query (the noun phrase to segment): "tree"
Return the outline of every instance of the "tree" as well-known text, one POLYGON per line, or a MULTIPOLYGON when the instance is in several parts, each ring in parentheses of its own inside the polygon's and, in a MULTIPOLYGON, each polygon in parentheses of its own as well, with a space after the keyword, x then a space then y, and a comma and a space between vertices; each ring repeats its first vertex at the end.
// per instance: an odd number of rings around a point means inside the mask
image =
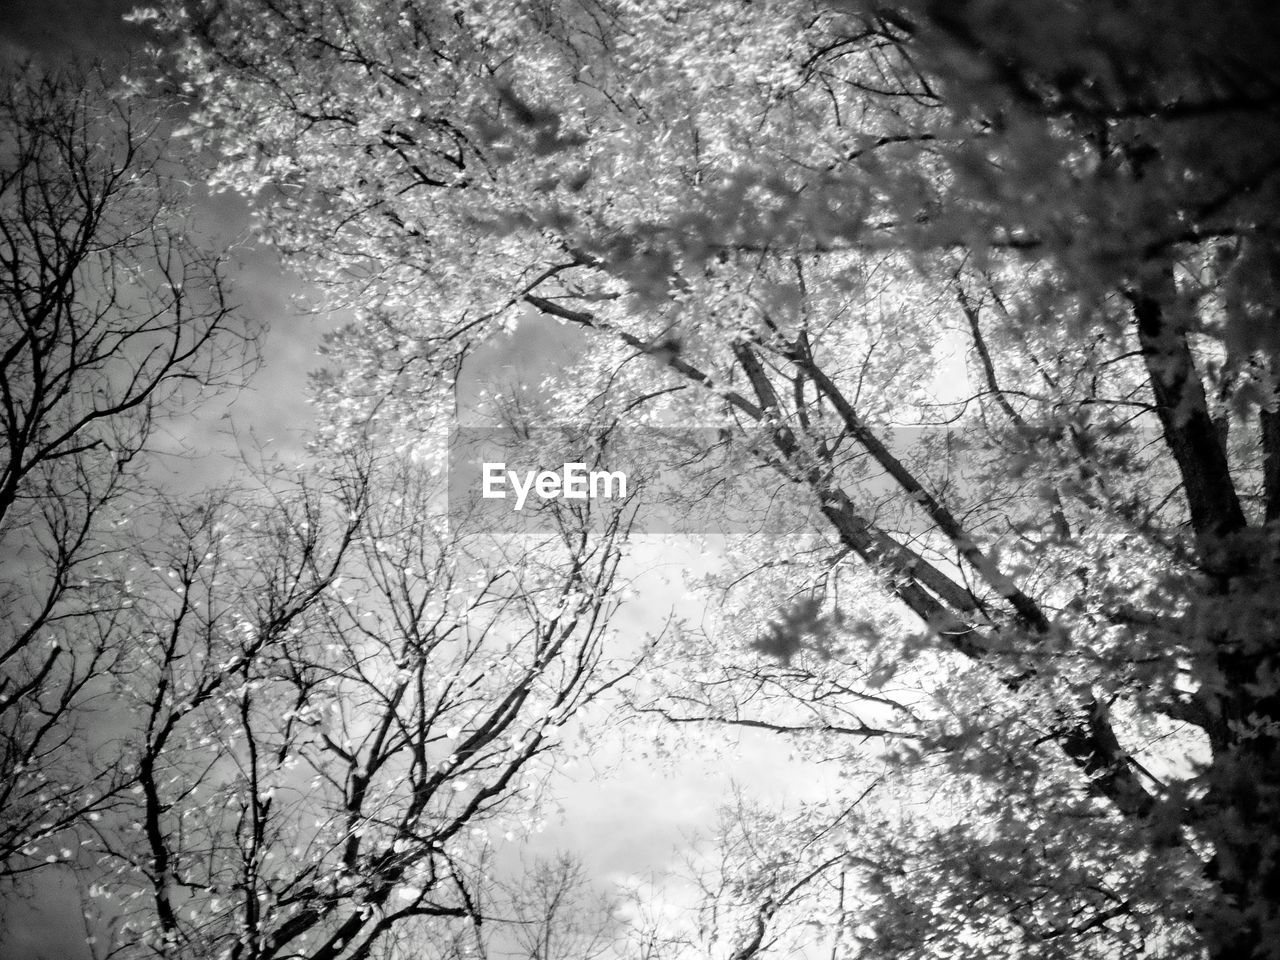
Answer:
POLYGON ((454 376, 472 346, 529 316, 580 328, 590 353, 557 384, 567 410, 604 405, 633 419, 713 424, 780 473, 772 489, 816 511, 810 535, 785 550, 755 542, 728 581, 749 601, 719 636, 683 647, 679 686, 654 706, 675 720, 763 726, 843 758, 857 787, 887 760, 909 794, 946 784, 949 810, 905 819, 837 794, 831 814, 795 824, 796 851, 852 817, 858 851, 824 859, 859 906, 839 916, 863 955, 1276 957, 1280 936, 1275 517, 1280 516, 1275 373, 1277 14, 1256 4, 933 3, 564 3, 372 6, 339 0, 170 4, 156 19, 178 37, 183 71, 202 96, 202 130, 224 150, 219 180, 258 195, 274 239, 351 302, 377 303, 377 319, 353 334, 369 399, 349 416, 417 416, 429 401, 413 383, 454 376), (891 423, 934 428, 916 452, 890 438, 891 423), (786 610, 776 630, 758 634, 766 600, 786 610), (968 370, 944 360, 963 336, 968 370), (872 582, 899 605, 895 612, 867 596, 872 582))
POLYGON ((490 885, 483 868, 492 854, 537 822, 539 776, 563 726, 626 673, 612 670, 602 647, 624 526, 589 535, 568 523, 527 553, 515 543, 486 544, 439 515, 435 486, 425 465, 353 451, 312 467, 313 482, 273 480, 269 499, 221 496, 194 507, 172 508, 131 551, 133 650, 118 693, 131 707, 116 747, 136 784, 113 816, 94 823, 87 846, 98 854, 90 891, 106 929, 105 956, 364 958, 395 944, 406 926, 443 948, 444 934, 482 923, 490 885))
MULTIPOLYGON (((257 329, 237 321, 226 299, 221 258, 203 251, 188 233, 174 166, 160 146, 167 119, 132 93, 91 80, 21 74, 8 79, 3 145, 4 331, 0 401, 6 432, 0 527, 11 555, 0 709, 3 718, 0 859, 7 880, 61 868, 82 884, 94 957, 355 958, 392 953, 407 927, 422 936, 481 927, 491 854, 540 818, 539 785, 562 728, 627 672, 603 647, 630 510, 585 518, 567 509, 537 541, 477 536, 463 517, 444 517, 437 468, 420 442, 369 452, 376 426, 324 433, 304 476, 247 464, 226 488, 168 490, 149 473, 154 427, 247 374, 257 329)), ((339 412, 352 397, 329 390, 321 376, 317 392, 339 412)))
POLYGON ((0 81, 0 577, 5 614, 0 639, 0 877, 15 877, 58 859, 63 828, 111 805, 129 778, 110 762, 101 762, 87 727, 130 640, 122 623, 129 618, 109 569, 121 542, 115 534, 138 504, 146 452, 159 423, 188 411, 195 400, 239 383, 254 358, 256 329, 232 314, 220 256, 201 247, 191 231, 177 169, 162 148, 163 119, 154 103, 109 85, 100 75, 6 70, 0 81))
POLYGON ((580 860, 567 853, 561 853, 553 858, 535 862, 530 869, 521 872, 519 886, 510 894, 509 935, 511 946, 504 949, 490 949, 489 956, 518 958, 522 960, 569 960, 573 958, 592 960, 610 956, 614 940, 611 929, 615 924, 610 915, 609 904, 605 898, 592 895, 591 878, 580 860))

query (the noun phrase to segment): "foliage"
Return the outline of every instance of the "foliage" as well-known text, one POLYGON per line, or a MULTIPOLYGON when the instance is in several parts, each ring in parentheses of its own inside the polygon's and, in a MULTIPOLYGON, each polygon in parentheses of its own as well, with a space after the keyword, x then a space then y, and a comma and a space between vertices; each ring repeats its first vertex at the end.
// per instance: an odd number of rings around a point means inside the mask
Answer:
POLYGON ((768 452, 773 496, 805 498, 822 518, 798 544, 744 543, 719 633, 673 648, 653 707, 678 721, 762 725, 846 766, 850 789, 769 836, 790 868, 756 890, 766 908, 729 951, 741 960, 766 948, 768 927, 810 910, 828 916, 831 890, 851 891, 836 947, 853 956, 1276 956, 1280 937, 1275 518, 1280 517, 1280 421, 1275 411, 1277 12, 1252 3, 1094 4, 906 1, 892 9, 854 2, 371 3, 355 0, 173 2, 152 16, 176 36, 188 89, 201 97, 196 135, 221 151, 218 181, 257 196, 269 236, 368 319, 348 333, 362 395, 335 391, 338 433, 430 417, 474 346, 528 316, 580 330, 584 357, 556 383, 567 416, 605 406, 621 417, 709 424, 768 452), (757 634, 772 605, 836 625, 818 649, 757 634), (905 815, 886 801, 934 781, 948 787, 952 808, 905 815), (809 855, 836 821, 856 823, 841 855, 809 855), (928 428, 917 446, 894 439, 893 424, 928 428))

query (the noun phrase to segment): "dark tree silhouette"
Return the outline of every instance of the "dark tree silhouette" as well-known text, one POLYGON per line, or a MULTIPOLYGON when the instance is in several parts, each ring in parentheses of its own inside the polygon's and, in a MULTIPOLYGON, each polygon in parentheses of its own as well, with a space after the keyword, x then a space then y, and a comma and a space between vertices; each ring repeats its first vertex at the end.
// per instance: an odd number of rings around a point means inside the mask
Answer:
POLYGON ((130 776, 96 754, 91 705, 110 690, 112 672, 131 641, 124 626, 128 602, 111 570, 121 528, 144 501, 139 494, 145 452, 157 426, 215 391, 240 384, 256 357, 255 329, 234 316, 224 280, 222 256, 201 247, 192 236, 185 188, 174 160, 164 157, 165 120, 157 105, 90 70, 49 75, 8 69, 0 80, 0 601, 6 612, 0 631, 0 874, 18 875, 59 857, 61 829, 111 804, 130 776))

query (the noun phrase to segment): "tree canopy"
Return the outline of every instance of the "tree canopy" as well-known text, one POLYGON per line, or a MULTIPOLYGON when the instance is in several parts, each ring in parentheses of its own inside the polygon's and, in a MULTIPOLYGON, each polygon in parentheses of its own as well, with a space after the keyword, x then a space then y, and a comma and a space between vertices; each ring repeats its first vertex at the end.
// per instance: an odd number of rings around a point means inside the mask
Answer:
MULTIPOLYGON (((860 767, 861 741, 888 737, 901 778, 930 772, 955 788, 958 814, 883 830, 854 829, 859 852, 834 856, 809 880, 838 870, 862 905, 847 912, 848 943, 887 954, 1272 956, 1277 946, 1274 526, 1280 512, 1273 362, 1277 119, 1276 14, 1255 4, 904 3, 892 9, 849 3, 564 3, 415 6, 314 0, 266 4, 170 7, 160 21, 184 34, 182 68, 202 97, 201 126, 223 152, 218 178, 259 196, 271 236, 354 303, 375 304, 382 319, 348 333, 361 358, 336 400, 348 425, 368 422, 357 395, 398 406, 410 424, 424 398, 404 380, 454 377, 469 347, 530 311, 581 328, 587 351, 563 416, 599 404, 729 426, 771 446, 780 485, 811 499, 822 517, 801 550, 753 543, 728 591, 802 605, 773 636, 754 637, 745 597, 726 606, 726 629, 673 656, 671 684, 653 707, 678 719, 767 724, 860 767), (888 438, 891 424, 948 425, 964 447, 959 480, 938 455, 902 453, 888 438), (967 335, 967 387, 938 394, 945 330, 967 335), (859 596, 873 581, 925 624, 928 638, 859 596), (868 496, 866 472, 885 474, 897 499, 868 496), (882 696, 886 682, 905 675, 916 695, 882 696)), ((800 824, 788 856, 799 871, 802 851, 852 808, 800 824)), ((786 899, 762 889, 753 949, 762 950, 786 899)))
MULTIPOLYGON (((1276 634, 1280 448, 1276 361, 1280 12, 1258 3, 865 2, 707 0, 418 3, 353 0, 194 0, 144 12, 171 40, 183 89, 197 104, 185 137, 217 155, 210 180, 253 197, 265 236, 358 319, 329 341, 334 367, 315 381, 326 419, 319 442, 345 456, 368 445, 430 458, 475 349, 521 324, 556 324, 582 337, 572 363, 548 375, 539 409, 493 404, 491 414, 576 423, 709 427, 703 483, 746 451, 757 496, 809 511, 809 526, 785 537, 749 530, 725 543, 725 568, 705 583, 710 625, 659 645, 631 704, 679 726, 738 725, 771 731, 842 773, 826 800, 788 815, 744 808, 722 837, 719 880, 706 875, 702 935, 662 939, 669 954, 710 952, 740 960, 822 944, 839 956, 1280 957, 1280 651, 1276 634)), ((364 957, 376 941, 372 918, 352 907, 359 942, 328 927, 321 956, 364 957)), ((280 956, 288 911, 244 956, 280 956)), ((336 743, 355 785, 363 761, 336 743)), ((422 896, 450 882, 429 873, 422 896)), ((582 578, 575 554, 560 575, 582 578)))
POLYGON ((478 941, 484 903, 500 898, 486 876, 495 834, 524 835, 540 821, 539 787, 564 726, 627 673, 626 659, 603 649, 631 509, 623 507, 589 530, 571 513, 536 543, 495 543, 443 518, 441 480, 431 460, 359 444, 317 451, 299 468, 249 456, 224 485, 174 482, 159 468, 160 430, 182 431, 201 400, 245 382, 260 328, 235 308, 222 255, 209 251, 192 224, 180 157, 165 142, 174 122, 163 101, 94 74, 42 73, 34 68, 5 76, 0 109, 0 579, 6 607, 0 642, 0 902, 6 907, 69 883, 81 898, 88 957, 364 957, 408 935, 478 941))

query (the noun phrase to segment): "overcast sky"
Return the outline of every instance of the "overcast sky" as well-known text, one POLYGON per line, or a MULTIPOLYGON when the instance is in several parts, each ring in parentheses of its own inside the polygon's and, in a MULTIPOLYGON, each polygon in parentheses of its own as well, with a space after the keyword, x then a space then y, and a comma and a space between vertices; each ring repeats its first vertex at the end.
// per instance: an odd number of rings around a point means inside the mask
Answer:
POLYGON ((132 0, 0 0, 0 36, 3 40, 4 57, 12 62, 34 57, 53 63, 76 55, 100 58, 115 63, 123 62, 146 41, 146 31, 123 21, 123 15, 137 4, 132 0))

